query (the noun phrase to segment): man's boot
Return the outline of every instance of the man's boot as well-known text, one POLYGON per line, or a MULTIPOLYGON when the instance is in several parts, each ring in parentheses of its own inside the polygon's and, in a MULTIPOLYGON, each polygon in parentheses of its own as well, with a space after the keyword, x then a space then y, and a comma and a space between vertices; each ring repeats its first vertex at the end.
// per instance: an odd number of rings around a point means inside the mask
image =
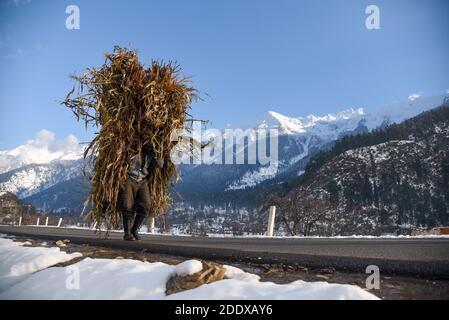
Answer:
POLYGON ((145 216, 144 214, 138 213, 137 213, 135 217, 133 225, 131 230, 131 234, 134 236, 135 240, 140 240, 140 238, 138 232, 141 225, 144 220, 145 216))
POLYGON ((123 239, 127 241, 133 241, 134 239, 134 238, 131 233, 131 227, 132 215, 127 212, 122 212, 123 225, 124 231, 124 235, 123 239))

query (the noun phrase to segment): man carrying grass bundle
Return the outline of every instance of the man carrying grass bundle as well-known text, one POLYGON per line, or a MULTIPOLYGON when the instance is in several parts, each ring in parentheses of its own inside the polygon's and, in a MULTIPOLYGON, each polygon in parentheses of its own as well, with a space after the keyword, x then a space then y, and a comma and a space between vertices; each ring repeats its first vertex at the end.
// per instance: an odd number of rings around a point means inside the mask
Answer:
MULTIPOLYGON (((189 79, 179 76, 180 68, 172 62, 153 61, 148 68, 140 63, 136 51, 115 47, 112 53, 105 55, 105 63, 99 68, 90 68, 80 76, 72 76, 78 83, 77 97, 72 97, 75 87, 62 103, 72 110, 77 119, 100 129, 85 151, 84 156, 92 161, 91 190, 85 206, 92 205, 88 216, 95 222, 98 228, 105 226, 109 230, 119 227, 122 220, 125 233, 124 240, 139 239, 138 230, 146 216, 155 216, 164 214, 170 201, 169 186, 177 176, 176 166, 171 160, 171 152, 179 141, 172 141, 172 133, 189 128, 187 123, 192 124, 192 119, 188 112, 191 107, 191 103, 196 97, 196 90, 189 86, 189 79)), ((192 143, 193 139, 186 139, 192 143)))
POLYGON ((124 240, 131 241, 140 239, 138 231, 145 218, 150 213, 151 203, 149 188, 149 179, 156 166, 163 169, 164 159, 156 159, 155 154, 149 144, 142 146, 140 152, 129 158, 128 163, 128 168, 127 179, 120 189, 119 196, 119 206, 122 216, 124 235, 124 240))

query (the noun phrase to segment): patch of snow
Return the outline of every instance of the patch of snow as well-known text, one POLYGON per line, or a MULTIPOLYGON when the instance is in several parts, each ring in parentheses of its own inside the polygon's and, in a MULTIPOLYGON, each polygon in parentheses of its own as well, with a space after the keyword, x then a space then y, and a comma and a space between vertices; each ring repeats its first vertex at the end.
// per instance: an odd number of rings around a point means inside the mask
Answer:
POLYGON ((241 178, 236 181, 232 182, 225 190, 239 190, 255 186, 261 182, 268 179, 275 177, 278 171, 278 163, 272 163, 268 166, 260 166, 257 170, 251 171, 247 171, 241 178))
POLYGON ((196 273, 202 270, 202 264, 200 261, 196 260, 189 260, 181 263, 177 265, 175 269, 178 276, 182 276, 191 275, 196 273))
MULTIPOLYGON (((260 282, 259 277, 230 266, 226 266, 226 279, 168 296, 165 295, 167 281, 173 276, 179 273, 183 274, 197 271, 202 262, 192 260, 173 266, 160 262, 151 263, 127 259, 96 259, 86 258, 81 261, 66 267, 55 267, 42 270, 44 264, 30 268, 29 257, 34 261, 41 257, 42 261, 49 261, 48 248, 24 247, 1 238, 3 247, 1 266, 9 275, 11 269, 26 277, 2 287, 0 291, 0 299, 37 299, 41 300, 60 299, 185 299, 193 300, 212 299, 363 299, 370 300, 379 298, 355 285, 331 284, 324 282, 311 282, 297 281, 287 284, 277 284, 270 282, 260 282), (68 277, 76 273, 79 277, 68 277), (27 253, 17 248, 27 249, 27 253), (5 264, 4 256, 9 263, 5 264)), ((53 265, 59 259, 54 259, 46 265, 53 265)), ((3 276, 0 283, 5 284, 3 276)))
POLYGON ((270 282, 261 282, 255 277, 241 275, 245 272, 227 272, 227 276, 236 277, 219 281, 193 289, 167 296, 165 294, 166 283, 176 272, 176 266, 171 266, 160 262, 152 263, 130 260, 95 259, 87 258, 71 266, 47 269, 34 274, 16 285, 0 294, 0 299, 133 299, 186 299, 190 300, 211 299, 365 299, 369 300, 378 298, 357 286, 337 284, 330 284, 326 282, 311 282, 297 281, 287 284, 277 284, 270 282), (68 269, 79 271, 80 280, 79 289, 71 290, 66 287, 67 274, 71 274, 68 269))
POLYGON ((257 275, 246 272, 241 269, 232 266, 226 265, 224 265, 225 270, 225 277, 229 279, 232 279, 246 281, 259 281, 260 277, 257 275))
POLYGON ((410 101, 414 101, 421 97, 422 96, 422 92, 417 92, 419 93, 414 93, 410 94, 408 98, 410 101))
POLYGON ((18 283, 28 276, 35 272, 39 271, 59 263, 68 261, 74 258, 82 256, 80 253, 67 254, 56 247, 49 248, 35 247, 28 247, 29 243, 25 242, 15 242, 9 239, 0 238, 0 255, 1 259, 0 266, 0 292, 18 283))
POLYGON ((309 137, 307 137, 305 142, 303 142, 299 140, 297 140, 298 142, 302 147, 302 153, 294 157, 293 157, 289 160, 289 164, 291 165, 303 159, 309 155, 309 146, 311 139, 310 135, 309 137))
POLYGON ((184 299, 191 300, 208 298, 206 299, 231 300, 249 299, 254 300, 379 300, 376 296, 354 285, 332 284, 325 282, 307 282, 300 280, 285 284, 276 284, 272 282, 249 281, 245 281, 233 279, 224 280, 201 286, 195 289, 182 292, 169 296, 170 299, 184 299))

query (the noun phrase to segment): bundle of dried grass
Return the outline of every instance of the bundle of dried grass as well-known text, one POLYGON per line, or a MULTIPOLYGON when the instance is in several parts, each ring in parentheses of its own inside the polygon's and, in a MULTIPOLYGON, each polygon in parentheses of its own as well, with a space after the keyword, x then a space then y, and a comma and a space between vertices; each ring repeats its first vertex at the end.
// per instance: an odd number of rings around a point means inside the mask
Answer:
POLYGON ((92 204, 92 208, 88 216, 97 222, 97 226, 104 224, 110 229, 118 226, 120 221, 117 200, 120 186, 125 182, 128 167, 127 159, 130 155, 137 154, 145 144, 150 144, 158 158, 164 160, 163 169, 157 167, 150 178, 149 186, 152 203, 151 215, 159 215, 164 213, 169 202, 169 186, 176 174, 176 168, 170 159, 170 153, 176 142, 171 141, 170 136, 173 130, 186 128, 188 123, 193 120, 189 114, 192 100, 196 97, 196 90, 191 86, 188 79, 179 75, 180 69, 178 65, 172 62, 153 61, 150 67, 145 67, 139 62, 137 52, 115 46, 113 53, 105 55, 105 62, 99 69, 93 68, 78 76, 72 76, 77 82, 77 86, 67 96, 62 104, 71 109, 79 122, 83 121, 86 127, 92 125, 101 129, 85 150, 85 157, 91 156, 93 169, 91 192, 84 205, 92 204), (72 96, 77 87, 77 97, 72 96))
POLYGON ((214 282, 219 281, 225 278, 226 271, 224 267, 218 263, 212 262, 202 261, 202 270, 198 272, 191 275, 181 276, 174 276, 169 279, 166 286, 166 295, 169 295, 187 290, 190 290, 198 287, 202 285, 207 284, 214 282))

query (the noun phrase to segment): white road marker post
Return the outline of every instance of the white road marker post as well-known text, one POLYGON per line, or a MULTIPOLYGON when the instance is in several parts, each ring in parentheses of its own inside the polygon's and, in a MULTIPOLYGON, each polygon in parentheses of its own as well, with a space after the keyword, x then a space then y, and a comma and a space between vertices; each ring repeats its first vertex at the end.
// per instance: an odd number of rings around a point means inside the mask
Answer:
POLYGON ((276 207, 274 206, 270 206, 269 211, 268 223, 267 232, 267 236, 271 237, 273 236, 274 224, 275 219, 276 207))
POLYGON ((22 223, 22 215, 21 217, 20 215, 19 220, 18 226, 20 227, 22 223))
POLYGON ((46 219, 45 226, 48 226, 49 218, 47 215, 46 219))
POLYGON ((39 226, 40 218, 38 217, 37 219, 36 226, 39 226))
POLYGON ((60 227, 62 223, 62 218, 60 218, 58 223, 57 227, 60 227))
POLYGON ((152 216, 148 218, 150 219, 149 222, 149 231, 150 233, 154 233, 155 222, 155 218, 152 216))

